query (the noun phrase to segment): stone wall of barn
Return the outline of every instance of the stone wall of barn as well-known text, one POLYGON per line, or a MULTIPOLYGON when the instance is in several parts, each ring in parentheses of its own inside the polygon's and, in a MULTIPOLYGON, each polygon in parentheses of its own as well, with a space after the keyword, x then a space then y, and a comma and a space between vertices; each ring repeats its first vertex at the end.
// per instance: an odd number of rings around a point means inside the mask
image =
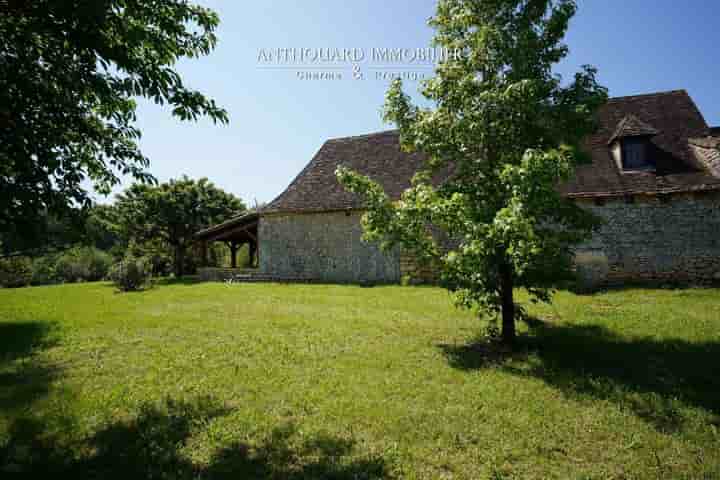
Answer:
POLYGON ((603 203, 591 200, 580 200, 579 204, 603 218, 604 222, 591 241, 579 249, 576 258, 577 271, 583 285, 588 288, 634 282, 641 283, 674 283, 707 284, 720 281, 720 193, 701 192, 662 196, 648 195, 636 195, 632 197, 608 199, 603 203))
POLYGON ((298 277, 311 278, 316 281, 336 283, 400 283, 400 266, 399 255, 393 252, 387 253, 382 252, 377 245, 365 243, 361 240, 362 232, 360 221, 361 212, 325 212, 327 213, 271 214, 262 216, 259 223, 259 249, 260 271, 264 274, 280 277, 298 277))
MULTIPOLYGON (((578 201, 580 205, 603 218, 604 222, 592 239, 577 250, 576 267, 581 286, 590 289, 627 283, 655 284, 662 283, 708 284, 720 281, 720 193, 701 193, 697 192, 662 196, 640 195, 605 199, 601 204, 591 199, 578 201)), ((410 283, 432 283, 436 276, 432 269, 415 261, 412 256, 400 252, 382 253, 377 245, 364 243, 361 238, 360 212, 333 212, 312 214, 275 214, 262 216, 259 224, 260 272, 280 278, 298 277, 327 282, 352 283, 399 283, 403 278, 410 283)))

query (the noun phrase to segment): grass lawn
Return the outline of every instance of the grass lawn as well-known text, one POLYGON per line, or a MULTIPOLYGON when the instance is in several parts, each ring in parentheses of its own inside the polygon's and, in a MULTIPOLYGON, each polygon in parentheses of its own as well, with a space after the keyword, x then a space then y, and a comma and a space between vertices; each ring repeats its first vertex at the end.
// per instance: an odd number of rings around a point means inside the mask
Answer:
POLYGON ((0 472, 66 473, 71 478, 335 478, 720 478, 720 289, 626 290, 581 297, 562 291, 553 307, 532 307, 530 311, 539 320, 521 328, 524 352, 501 360, 475 342, 484 325, 469 313, 454 309, 445 291, 432 288, 239 284, 166 284, 142 293, 119 294, 107 283, 0 290, 0 472))

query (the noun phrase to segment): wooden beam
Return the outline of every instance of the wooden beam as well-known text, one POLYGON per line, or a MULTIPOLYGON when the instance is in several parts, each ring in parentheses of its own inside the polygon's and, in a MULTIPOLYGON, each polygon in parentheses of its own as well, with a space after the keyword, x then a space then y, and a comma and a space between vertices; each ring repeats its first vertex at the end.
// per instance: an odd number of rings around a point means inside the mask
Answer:
POLYGON ((226 241, 225 239, 233 235, 233 234, 244 233, 256 240, 255 235, 249 232, 252 228, 257 228, 258 222, 237 228, 235 228, 225 231, 220 231, 217 235, 207 238, 207 240, 212 241, 226 241))

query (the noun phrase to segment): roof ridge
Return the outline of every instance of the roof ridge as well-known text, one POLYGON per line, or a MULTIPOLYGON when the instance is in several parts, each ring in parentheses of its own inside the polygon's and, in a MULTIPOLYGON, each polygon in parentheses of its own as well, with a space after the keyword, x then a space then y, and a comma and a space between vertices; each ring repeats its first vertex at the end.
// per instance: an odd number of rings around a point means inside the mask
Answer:
POLYGON ((358 135, 339 137, 330 138, 326 140, 326 142, 337 141, 353 140, 367 138, 384 135, 393 134, 397 134, 399 130, 397 129, 388 129, 390 130, 385 130, 358 135))
MULTIPOLYGON (((661 91, 656 92, 623 96, 609 97, 608 102, 620 101, 625 100, 639 98, 644 98, 658 96, 676 95, 681 94, 689 97, 689 95, 686 89, 677 89, 673 90, 661 91)), ((340 141, 353 140, 373 137, 383 135, 396 134, 400 131, 397 128, 393 129, 389 129, 357 135, 344 136, 328 138, 326 142, 340 141)))
POLYGON ((686 89, 677 89, 673 90, 662 91, 642 94, 627 95, 625 96, 609 97, 608 102, 618 101, 639 98, 644 98, 658 96, 662 96, 682 94, 683 95, 689 96, 689 95, 686 89))

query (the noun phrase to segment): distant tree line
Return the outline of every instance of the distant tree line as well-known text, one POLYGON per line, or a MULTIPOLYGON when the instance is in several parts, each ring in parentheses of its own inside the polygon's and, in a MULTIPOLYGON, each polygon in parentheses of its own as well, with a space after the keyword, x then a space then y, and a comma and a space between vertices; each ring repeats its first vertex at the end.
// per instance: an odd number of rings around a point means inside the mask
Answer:
MULTIPOLYGON (((130 258, 142 260, 154 276, 194 274, 202 258, 193 241, 194 232, 246 211, 246 205, 237 197, 220 189, 204 178, 198 180, 182 177, 159 185, 133 184, 109 204, 99 204, 77 209, 59 219, 49 214, 43 216, 45 235, 41 242, 34 241, 31 249, 24 244, 22 238, 6 233, 0 235, 0 245, 4 254, 0 258, 0 286, 9 287, 100 280, 108 278, 113 266, 130 258)), ((229 262, 227 247, 219 243, 208 250, 208 260, 211 265, 224 266, 229 262)))

